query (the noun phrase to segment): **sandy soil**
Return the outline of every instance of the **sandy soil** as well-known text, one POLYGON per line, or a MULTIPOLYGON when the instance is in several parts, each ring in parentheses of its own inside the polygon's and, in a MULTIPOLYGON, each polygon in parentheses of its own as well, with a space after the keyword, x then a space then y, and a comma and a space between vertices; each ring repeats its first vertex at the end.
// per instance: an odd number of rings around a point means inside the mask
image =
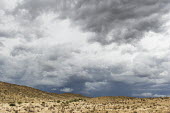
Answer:
POLYGON ((26 103, 1 103, 0 106, 0 113, 170 113, 170 100, 168 99, 163 99, 159 98, 157 99, 126 99, 116 100, 104 101, 101 99, 96 99, 90 100, 92 99, 86 100, 74 100, 64 101, 48 102, 44 102, 32 103, 34 102, 26 103))

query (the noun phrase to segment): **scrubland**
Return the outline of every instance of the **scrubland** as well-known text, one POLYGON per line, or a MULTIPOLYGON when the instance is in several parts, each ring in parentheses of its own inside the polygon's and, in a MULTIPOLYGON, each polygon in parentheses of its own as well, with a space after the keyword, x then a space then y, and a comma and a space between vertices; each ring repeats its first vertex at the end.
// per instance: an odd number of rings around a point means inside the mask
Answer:
POLYGON ((91 98, 76 94, 71 94, 67 93, 63 94, 57 94, 44 92, 33 88, 6 83, 0 82, 0 113, 170 113, 170 99, 169 97, 149 98, 143 98, 125 97, 121 96, 115 97, 101 97, 91 98))

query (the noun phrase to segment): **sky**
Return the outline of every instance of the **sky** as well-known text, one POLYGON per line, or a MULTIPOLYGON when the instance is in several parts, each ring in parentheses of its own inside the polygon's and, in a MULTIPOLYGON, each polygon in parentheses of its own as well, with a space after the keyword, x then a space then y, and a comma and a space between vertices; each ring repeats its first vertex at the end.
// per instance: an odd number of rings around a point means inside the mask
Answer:
POLYGON ((170 96, 170 10, 170 0, 0 0, 0 81, 24 85, 40 89, 45 91, 59 93, 75 93, 93 97, 100 96, 121 96, 144 97, 155 97, 170 96))

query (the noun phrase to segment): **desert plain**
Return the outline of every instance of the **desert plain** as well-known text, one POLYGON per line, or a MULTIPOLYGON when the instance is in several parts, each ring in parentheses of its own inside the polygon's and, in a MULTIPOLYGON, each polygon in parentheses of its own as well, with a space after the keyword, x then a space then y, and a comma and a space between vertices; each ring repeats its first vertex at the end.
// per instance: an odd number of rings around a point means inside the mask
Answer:
POLYGON ((66 93, 62 94, 49 93, 36 89, 30 87, 0 82, 0 113, 170 113, 170 97, 146 98, 125 97, 123 96, 111 96, 97 97, 91 98, 93 97, 87 97, 77 94, 66 93))

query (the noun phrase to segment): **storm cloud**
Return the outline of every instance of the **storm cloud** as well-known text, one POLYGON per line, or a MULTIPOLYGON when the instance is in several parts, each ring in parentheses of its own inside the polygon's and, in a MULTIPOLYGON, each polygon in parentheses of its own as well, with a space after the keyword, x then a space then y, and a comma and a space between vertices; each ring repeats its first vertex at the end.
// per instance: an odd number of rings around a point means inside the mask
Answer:
POLYGON ((45 11, 53 11, 59 14, 61 18, 67 18, 71 19, 74 24, 79 26, 85 31, 89 32, 93 32, 94 34, 89 41, 96 41, 104 45, 109 44, 115 42, 120 43, 124 43, 135 42, 141 39, 145 33, 150 31, 155 32, 161 32, 164 28, 164 24, 166 20, 162 17, 169 11, 170 5, 169 0, 48 0, 50 1, 42 0, 36 0, 38 1, 30 0, 26 0, 19 8, 28 10, 32 18, 34 18, 38 15, 45 11))
POLYGON ((121 95, 126 96, 150 96, 154 97, 170 95, 169 89, 170 77, 170 29, 170 13, 168 9, 170 8, 170 2, 167 0, 35 0, 11 0, 7 1, 0 1, 4 4, 0 6, 0 76, 2 81, 30 86, 51 92, 62 93, 64 92, 79 93, 90 96, 117 96, 121 95), (6 6, 12 6, 9 8, 6 6))

